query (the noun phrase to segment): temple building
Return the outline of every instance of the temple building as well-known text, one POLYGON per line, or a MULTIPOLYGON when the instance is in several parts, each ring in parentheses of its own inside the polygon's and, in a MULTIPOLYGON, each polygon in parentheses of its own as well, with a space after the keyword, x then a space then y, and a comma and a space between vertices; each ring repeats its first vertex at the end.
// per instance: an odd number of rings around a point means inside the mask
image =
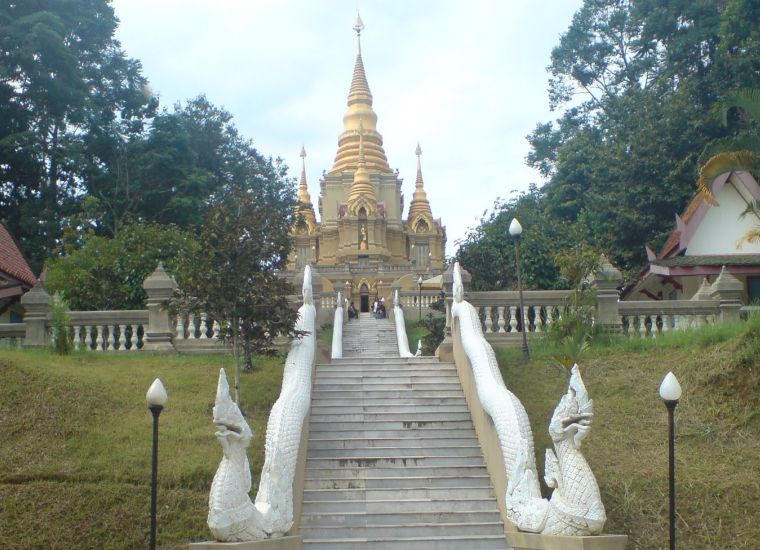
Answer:
POLYGON ((360 36, 363 25, 358 15, 354 29, 357 34, 357 54, 344 117, 344 130, 338 138, 338 147, 333 165, 320 179, 320 194, 318 200, 319 222, 307 186, 305 164, 306 150, 301 150, 302 166, 294 230, 294 250, 287 267, 290 273, 300 272, 305 264, 311 264, 322 278, 324 290, 340 290, 363 311, 367 311, 371 299, 376 296, 389 297, 392 287, 417 288, 419 277, 428 279, 444 271, 446 234, 440 219, 434 218, 424 187, 421 165, 421 148, 417 146, 417 171, 414 190, 408 212, 404 215, 403 179, 389 165, 383 146, 383 139, 377 128, 377 118, 362 59, 360 36))

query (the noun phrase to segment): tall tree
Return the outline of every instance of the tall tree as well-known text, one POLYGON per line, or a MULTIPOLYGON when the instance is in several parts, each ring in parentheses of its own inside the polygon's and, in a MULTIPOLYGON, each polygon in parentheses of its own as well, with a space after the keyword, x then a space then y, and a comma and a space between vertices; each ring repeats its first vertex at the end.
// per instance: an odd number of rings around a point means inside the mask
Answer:
POLYGON ((0 215, 6 219, 37 269, 58 244, 62 229, 62 220, 77 209, 76 200, 82 193, 84 153, 93 135, 107 135, 119 127, 121 132, 136 131, 153 106, 139 62, 126 57, 114 37, 117 20, 107 0, 31 0, 22 2, 0 2, 0 109, 0 215))

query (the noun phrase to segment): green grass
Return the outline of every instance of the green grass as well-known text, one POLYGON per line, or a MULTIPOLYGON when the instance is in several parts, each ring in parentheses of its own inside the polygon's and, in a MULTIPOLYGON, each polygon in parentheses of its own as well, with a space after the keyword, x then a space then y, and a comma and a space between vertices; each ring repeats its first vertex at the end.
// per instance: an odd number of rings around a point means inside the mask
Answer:
MULTIPOLYGON (((146 548, 149 529, 151 433, 152 421, 144 396, 154 377, 161 377, 169 394, 169 402, 160 417, 158 538, 161 548, 184 548, 188 541, 209 539, 206 523, 208 489, 221 456, 221 448, 213 436, 211 417, 219 368, 224 366, 232 377, 231 358, 80 353, 62 358, 45 351, 1 350, 0 355, 0 377, 4 385, 0 400, 0 521, 0 548, 39 548, 146 548)), ((241 401, 255 436, 249 452, 255 479, 263 464, 263 442, 268 414, 280 390, 283 359, 258 359, 253 373, 242 375, 241 401)))
MULTIPOLYGON (((629 549, 666 548, 668 538, 667 414, 658 394, 659 383, 668 371, 676 373, 684 392, 676 411, 676 463, 677 523, 679 548, 734 550, 756 548, 760 535, 760 509, 756 506, 760 485, 760 322, 756 319, 749 323, 709 327, 687 333, 673 334, 654 340, 634 340, 597 343, 580 362, 584 380, 595 405, 595 420, 591 435, 584 443, 584 452, 597 477, 608 514, 607 532, 629 534, 629 549)), ((555 351, 544 342, 531 342, 531 362, 520 366, 520 349, 497 351, 506 385, 521 399, 529 413, 535 438, 539 472, 543 472, 544 448, 550 445, 547 429, 551 414, 565 387, 567 376, 551 358, 555 351)))
MULTIPOLYGON (((0 350, 0 548, 77 548, 126 549, 146 547, 149 527, 151 416, 145 403, 145 391, 157 375, 165 382, 170 400, 161 416, 158 537, 160 548, 184 548, 188 542, 210 538, 206 525, 208 488, 222 454, 210 419, 219 367, 231 367, 231 358, 83 353, 61 358, 45 351, 0 350)), ((584 452, 598 478, 609 519, 605 531, 630 535, 629 550, 665 548, 667 539, 667 415, 656 390, 668 369, 676 373, 685 392, 677 409, 677 488, 679 549, 751 549, 760 538, 760 513, 756 505, 760 484, 760 320, 745 323, 672 334, 653 340, 596 341, 581 363, 584 379, 595 404, 596 419, 590 436, 584 443, 584 452)), ((520 349, 497 351, 505 381, 525 404, 532 422, 540 471, 543 467, 544 448, 550 445, 547 428, 551 414, 566 386, 566 374, 551 360, 556 351, 546 341, 531 341, 531 362, 520 365, 520 349)), ((255 436, 249 451, 256 489, 263 460, 263 441, 267 417, 281 386, 282 359, 260 359, 254 373, 242 375, 243 405, 255 436)), ((408 325, 409 339, 422 337, 413 320, 408 325)))
POLYGON ((419 340, 423 339, 428 333, 428 329, 418 323, 417 315, 416 314, 410 319, 405 317, 405 323, 409 346, 412 353, 416 352, 419 340))

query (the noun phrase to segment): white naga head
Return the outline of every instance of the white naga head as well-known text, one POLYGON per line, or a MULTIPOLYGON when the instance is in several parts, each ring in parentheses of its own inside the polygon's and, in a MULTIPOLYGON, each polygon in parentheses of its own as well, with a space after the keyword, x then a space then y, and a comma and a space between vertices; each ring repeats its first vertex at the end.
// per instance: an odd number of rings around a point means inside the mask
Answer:
POLYGON ((582 441, 589 433, 593 417, 593 400, 589 399, 588 393, 582 380, 578 366, 574 365, 572 369, 567 392, 561 399, 555 410, 550 422, 549 431, 552 440, 556 443, 560 441, 572 438, 572 442, 575 448, 580 448, 582 441))
POLYGON ((306 265, 304 269, 303 284, 302 288, 303 302, 305 304, 313 305, 312 277, 311 270, 310 266, 306 265))
POLYGON ((249 444, 253 434, 247 422, 243 416, 238 406, 231 398, 226 374, 224 369, 220 369, 215 405, 213 409, 213 423, 217 426, 216 436, 222 444, 225 453, 233 446, 241 446, 245 449, 249 444))
POLYGON ((464 289, 462 279, 461 270, 459 262, 455 262, 453 270, 453 293, 455 302, 459 303, 463 301, 464 289))

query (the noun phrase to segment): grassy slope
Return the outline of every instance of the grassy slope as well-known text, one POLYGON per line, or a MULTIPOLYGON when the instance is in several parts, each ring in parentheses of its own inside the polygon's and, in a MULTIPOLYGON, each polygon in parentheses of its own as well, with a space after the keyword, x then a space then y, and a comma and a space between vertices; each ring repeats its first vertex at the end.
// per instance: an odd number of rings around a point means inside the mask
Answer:
MULTIPOLYGON (((149 498, 151 416, 144 403, 144 394, 155 375, 163 378, 171 398, 161 418, 159 514, 159 542, 162 548, 181 548, 188 541, 208 538, 205 524, 208 487, 221 454, 210 420, 218 367, 231 364, 228 358, 80 354, 62 359, 46 352, 0 351, 0 465, 0 547, 50 548, 143 548, 147 545, 149 498)), ((590 437, 584 443, 585 453, 598 478, 609 517, 607 531, 629 534, 629 549, 665 548, 667 539, 667 417, 656 391, 665 372, 675 370, 685 391, 677 412, 677 473, 679 548, 754 549, 760 536, 760 514, 756 505, 760 491, 760 398, 758 373, 760 352, 760 324, 755 322, 748 333, 736 338, 737 326, 645 342, 640 340, 591 350, 582 363, 584 378, 595 404, 596 420, 590 437)), ((541 472, 549 417, 565 386, 566 376, 552 365, 551 352, 534 341, 532 362, 518 367, 519 350, 499 353, 506 384, 522 399, 532 420, 541 472)), ((269 361, 242 378, 244 407, 256 436, 249 452, 255 477, 261 469, 266 416, 280 389, 282 362, 269 361)))
MULTIPOLYGON (((0 352, 0 378, 4 387, 0 396, 0 512, 0 548, 22 547, 29 548, 145 548, 149 529, 151 435, 152 418, 145 402, 145 391, 156 376, 161 377, 169 393, 169 403, 160 418, 158 538, 161 548, 182 548, 188 540, 202 540, 210 537, 205 524, 209 485, 221 456, 221 449, 214 437, 211 416, 219 367, 231 367, 231 359, 223 357, 126 356, 85 353, 62 358, 43 352, 4 351, 0 352)), ((282 373, 282 360, 263 360, 252 374, 242 375, 241 400, 255 435, 250 454, 255 477, 263 464, 263 441, 268 413, 279 392, 282 373)))
MULTIPOLYGON (((608 514, 607 532, 629 534, 629 549, 666 548, 668 539, 667 438, 667 412, 658 395, 659 384, 668 370, 676 372, 684 392, 676 412, 676 476, 678 548, 707 549, 755 549, 760 538, 760 510, 757 506, 760 489, 760 376, 760 323, 756 320, 749 326, 731 326, 647 342, 636 340, 620 345, 599 347, 591 350, 581 363, 584 379, 595 404, 595 422, 590 436, 584 443, 584 452, 597 477, 608 514), (746 331, 737 339, 736 332, 746 331)), ((534 342, 532 362, 518 367, 519 350, 498 353, 505 382, 527 407, 535 436, 539 471, 543 472, 543 449, 550 445, 547 428, 554 407, 565 386, 567 376, 552 364, 551 351, 534 342)))

